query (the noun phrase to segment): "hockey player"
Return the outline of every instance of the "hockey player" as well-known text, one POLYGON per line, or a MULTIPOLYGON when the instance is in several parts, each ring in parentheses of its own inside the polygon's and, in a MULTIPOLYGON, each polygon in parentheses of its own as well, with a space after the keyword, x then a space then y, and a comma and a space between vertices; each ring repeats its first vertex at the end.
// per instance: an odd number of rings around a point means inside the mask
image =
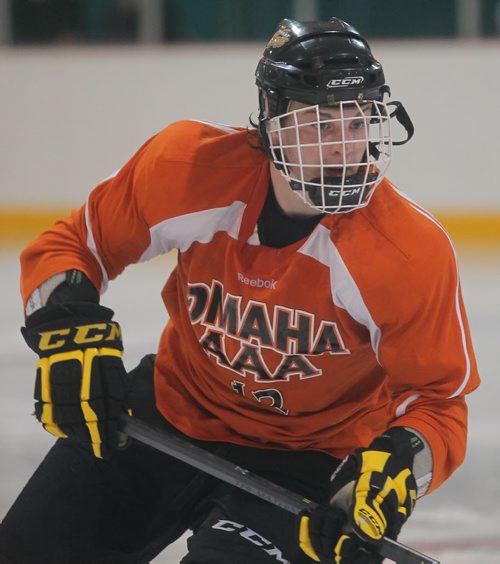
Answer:
MULTIPOLYGON (((25 340, 38 356, 34 412, 47 431, 59 438, 4 519, 0 532, 0 554, 7 563, 146 563, 189 528, 193 531, 183 563, 378 562, 375 543, 384 535, 395 538, 421 496, 437 488, 464 460, 468 416, 464 397, 479 381, 461 295, 454 250, 447 234, 429 213, 396 189, 384 176, 392 155, 391 122, 412 134, 411 121, 399 101, 391 103, 382 68, 362 36, 347 23, 335 18, 327 22, 281 21, 256 70, 260 109, 256 130, 195 122, 176 122, 147 141, 120 171, 94 188, 84 206, 37 238, 22 254, 22 291, 26 309, 25 340), (150 259, 175 248, 179 259, 161 294, 170 318, 156 351, 128 374, 123 366, 121 329, 99 297, 127 265, 150 259), (314 514, 298 518, 121 435, 118 419, 127 412, 179 433, 206 448, 323 504, 314 514)), ((146 299, 138 287, 135 299, 146 299)))

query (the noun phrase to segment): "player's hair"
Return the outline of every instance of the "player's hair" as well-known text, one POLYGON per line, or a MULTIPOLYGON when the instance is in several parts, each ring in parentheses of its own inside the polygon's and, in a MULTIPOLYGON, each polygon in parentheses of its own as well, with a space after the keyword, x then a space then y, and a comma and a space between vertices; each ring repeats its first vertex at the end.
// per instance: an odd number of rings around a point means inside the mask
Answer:
POLYGON ((249 124, 246 129, 247 131, 247 141, 250 147, 261 150, 265 152, 265 149, 262 142, 262 138, 259 129, 259 120, 254 118, 252 113, 249 117, 249 124))

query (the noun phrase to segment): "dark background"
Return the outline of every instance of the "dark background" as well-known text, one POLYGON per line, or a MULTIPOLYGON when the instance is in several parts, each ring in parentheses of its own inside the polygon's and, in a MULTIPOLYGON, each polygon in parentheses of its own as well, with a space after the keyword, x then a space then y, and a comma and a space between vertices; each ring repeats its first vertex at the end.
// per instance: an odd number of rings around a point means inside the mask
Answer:
MULTIPOLYGON (((63 42, 101 43, 134 42, 139 40, 140 14, 146 0, 2 0, 9 3, 8 13, 9 41, 14 44, 58 43, 63 42)), ((161 16, 159 40, 167 42, 178 41, 193 41, 258 40, 269 37, 281 18, 298 16, 297 2, 290 0, 158 0, 161 16)), ((355 23, 361 33, 372 38, 453 38, 461 35, 459 20, 460 0, 310 0, 319 19, 327 19, 334 15, 355 23)), ((479 0, 479 18, 476 35, 483 37, 500 36, 500 0, 479 0)))

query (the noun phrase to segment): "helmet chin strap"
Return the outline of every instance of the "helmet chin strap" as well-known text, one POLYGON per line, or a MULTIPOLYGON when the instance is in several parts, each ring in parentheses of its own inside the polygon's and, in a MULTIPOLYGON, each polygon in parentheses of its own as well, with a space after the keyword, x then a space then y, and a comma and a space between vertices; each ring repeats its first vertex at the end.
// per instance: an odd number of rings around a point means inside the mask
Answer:
POLYGON ((342 177, 336 176, 327 176, 314 178, 304 183, 294 180, 288 181, 293 191, 302 193, 306 191, 313 206, 318 209, 328 213, 328 209, 334 208, 336 213, 346 211, 350 211, 354 208, 358 207, 370 194, 373 185, 376 181, 378 177, 377 173, 371 172, 366 175, 365 172, 358 172, 353 175, 346 177, 342 182, 342 177))

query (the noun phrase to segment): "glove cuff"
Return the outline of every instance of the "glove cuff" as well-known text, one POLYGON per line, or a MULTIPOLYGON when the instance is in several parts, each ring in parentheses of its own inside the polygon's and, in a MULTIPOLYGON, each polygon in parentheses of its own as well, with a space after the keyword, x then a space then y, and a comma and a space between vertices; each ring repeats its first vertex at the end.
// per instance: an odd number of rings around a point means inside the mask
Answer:
POLYGON ((54 303, 46 305, 34 312, 26 318, 26 328, 29 330, 43 324, 56 322, 58 321, 62 323, 67 320, 73 323, 77 320, 82 323, 88 323, 96 320, 103 321, 110 321, 115 312, 111 309, 96 303, 90 302, 75 301, 64 303, 54 303))
POLYGON ((369 447, 370 449, 384 452, 388 452, 396 456, 399 461, 407 468, 412 469, 414 460, 416 454, 425 448, 425 444, 419 436, 403 427, 394 427, 387 430, 384 434, 377 437, 373 440, 369 447))

